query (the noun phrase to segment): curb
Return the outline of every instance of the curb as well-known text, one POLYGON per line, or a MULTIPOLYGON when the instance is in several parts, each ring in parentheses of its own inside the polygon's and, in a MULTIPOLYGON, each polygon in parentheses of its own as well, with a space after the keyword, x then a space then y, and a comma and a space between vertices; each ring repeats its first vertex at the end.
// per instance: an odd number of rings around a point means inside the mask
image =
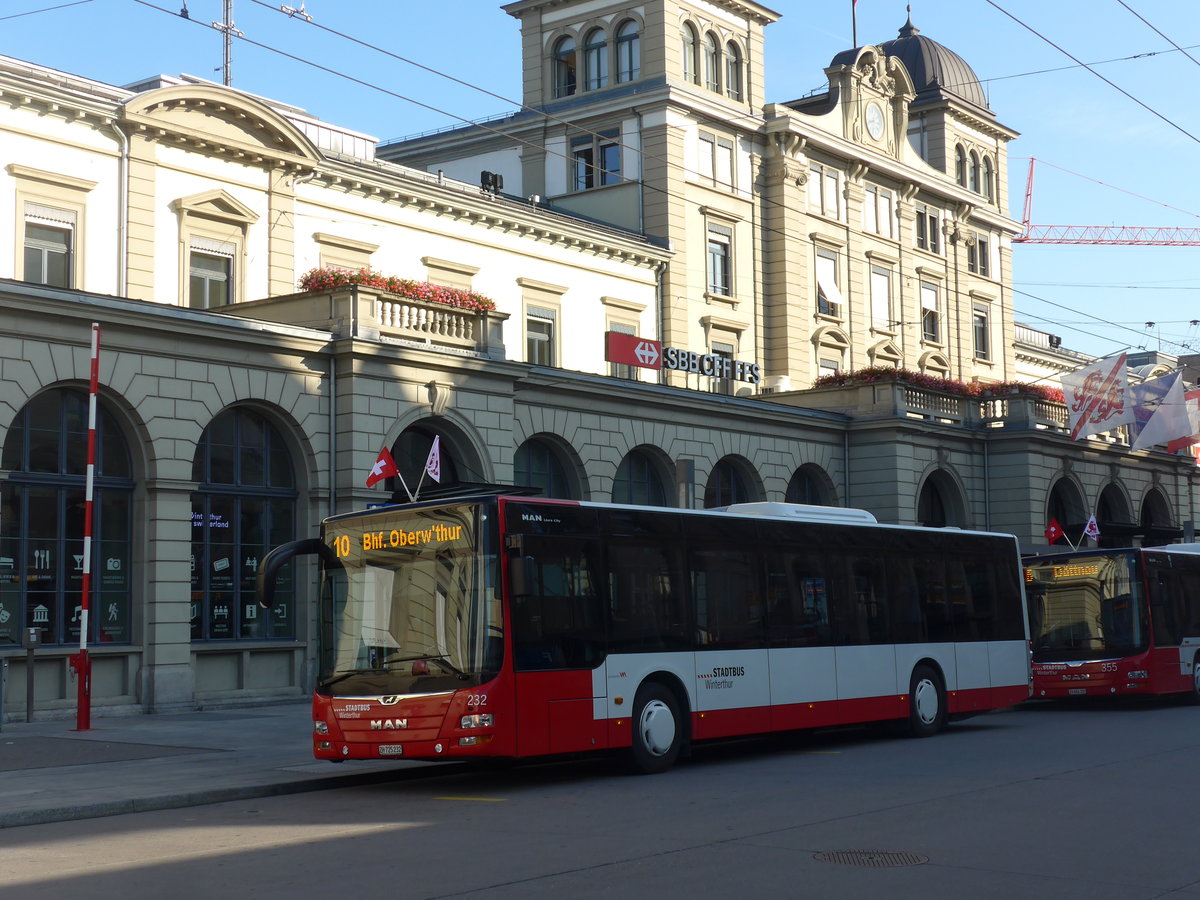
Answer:
POLYGON ((9 812, 0 812, 0 829, 122 815, 145 812, 215 804, 239 800, 279 796, 399 781, 417 780, 438 776, 461 769, 460 763, 417 768, 322 777, 312 779, 202 790, 73 806, 9 812))

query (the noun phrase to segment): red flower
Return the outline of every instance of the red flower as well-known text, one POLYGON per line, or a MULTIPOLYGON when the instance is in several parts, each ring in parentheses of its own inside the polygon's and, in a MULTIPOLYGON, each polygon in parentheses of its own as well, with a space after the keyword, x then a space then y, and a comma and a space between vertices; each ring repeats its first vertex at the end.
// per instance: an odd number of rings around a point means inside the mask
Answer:
POLYGON ((298 287, 304 291, 324 291, 351 284, 357 284, 374 288, 406 298, 438 303, 478 312, 494 310, 496 306, 494 300, 482 294, 389 275, 385 276, 366 268, 357 270, 335 267, 317 267, 306 272, 299 278, 298 287))

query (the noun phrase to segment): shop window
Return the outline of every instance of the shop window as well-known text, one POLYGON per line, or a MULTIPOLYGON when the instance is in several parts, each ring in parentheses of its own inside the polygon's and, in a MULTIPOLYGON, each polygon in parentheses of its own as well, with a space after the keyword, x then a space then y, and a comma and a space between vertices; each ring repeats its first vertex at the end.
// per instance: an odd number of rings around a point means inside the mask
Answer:
MULTIPOLYGON (((19 411, 6 434, 0 466, 9 473, 0 486, 0 646, 20 646, 23 628, 39 628, 44 646, 79 645, 81 631, 89 398, 84 391, 60 389, 41 394, 19 411)), ((132 642, 133 481, 129 448, 112 415, 99 402, 96 421, 88 637, 89 645, 132 642)))
POLYGON ((276 583, 275 605, 269 610, 260 609, 255 594, 255 580, 259 564, 269 549, 294 539, 297 501, 294 467, 289 452, 278 430, 257 412, 238 408, 220 413, 203 432, 193 462, 193 479, 200 486, 192 496, 191 605, 191 636, 193 641, 294 640, 298 635, 295 577, 291 564, 281 572, 276 583))

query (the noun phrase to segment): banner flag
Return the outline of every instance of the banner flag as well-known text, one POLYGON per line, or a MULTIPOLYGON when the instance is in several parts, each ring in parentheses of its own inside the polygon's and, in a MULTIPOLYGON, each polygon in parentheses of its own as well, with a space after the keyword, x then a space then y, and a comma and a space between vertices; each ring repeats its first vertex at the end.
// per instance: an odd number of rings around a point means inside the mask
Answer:
POLYGON ((1170 373, 1129 387, 1134 409, 1134 419, 1129 425, 1129 439, 1131 444, 1135 441, 1149 421, 1160 407, 1166 395, 1177 377, 1177 373, 1170 373))
POLYGON ((366 482, 366 487, 371 487, 380 481, 390 477, 395 477, 399 475, 399 470, 388 448, 384 446, 381 450, 366 482))
POLYGON ((1084 535, 1093 539, 1094 540, 1098 540, 1100 536, 1100 530, 1094 513, 1089 519, 1084 528, 1084 535))
POLYGON ((1076 439, 1112 429, 1133 420, 1133 406, 1129 399, 1128 381, 1126 368, 1127 354, 1121 353, 1116 359, 1104 358, 1089 366, 1060 376, 1067 402, 1071 428, 1071 438, 1076 439))
POLYGON ((425 472, 436 482, 440 484, 441 472, 440 445, 440 435, 435 435, 425 466, 425 472))
POLYGON ((1185 406, 1191 430, 1189 434, 1168 442, 1166 448, 1169 453, 1174 453, 1200 443, 1200 390, 1191 390, 1184 393, 1185 406))
POLYGON ((1191 435, 1196 431, 1189 417, 1181 373, 1175 373, 1173 382, 1154 413, 1131 445, 1131 450, 1135 451, 1145 449, 1191 435))

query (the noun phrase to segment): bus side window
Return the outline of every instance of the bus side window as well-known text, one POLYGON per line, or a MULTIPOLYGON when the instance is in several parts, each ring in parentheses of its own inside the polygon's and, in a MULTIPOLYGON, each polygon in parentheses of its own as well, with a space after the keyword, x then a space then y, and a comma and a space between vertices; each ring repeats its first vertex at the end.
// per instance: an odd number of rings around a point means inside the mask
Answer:
POLYGON ((807 646, 826 646, 832 644, 830 627, 828 586, 825 562, 814 555, 799 551, 793 552, 768 554, 767 565, 767 613, 770 645, 789 647, 807 646))
POLYGON ((851 587, 851 604, 843 623, 847 626, 846 639, 841 643, 858 644, 872 644, 890 642, 888 616, 888 589, 883 560, 876 555, 856 555, 848 558, 851 587))
POLYGON ((1165 569, 1158 569, 1151 572, 1151 612, 1155 644, 1162 646, 1177 646, 1181 641, 1181 624, 1178 619, 1178 614, 1182 607, 1182 585, 1176 573, 1165 569))
POLYGON ((673 564, 668 548, 646 541, 631 543, 614 540, 609 544, 608 567, 610 649, 615 652, 686 649, 693 646, 682 601, 678 568, 673 564))
POLYGON ((517 670, 536 670, 570 668, 593 668, 603 660, 604 633, 602 612, 594 575, 596 546, 593 542, 527 537, 524 550, 533 558, 533 580, 529 594, 514 596, 512 600, 512 618, 514 659, 517 670))
POLYGON ((763 639, 763 606, 753 554, 731 550, 693 550, 689 557, 692 586, 692 597, 695 608, 698 646, 721 649, 760 647, 763 639))
POLYGON ((891 555, 887 561, 887 567, 889 587, 890 615, 893 639, 898 643, 916 643, 923 642, 927 639, 925 623, 920 604, 920 594, 912 559, 905 555, 891 555))

